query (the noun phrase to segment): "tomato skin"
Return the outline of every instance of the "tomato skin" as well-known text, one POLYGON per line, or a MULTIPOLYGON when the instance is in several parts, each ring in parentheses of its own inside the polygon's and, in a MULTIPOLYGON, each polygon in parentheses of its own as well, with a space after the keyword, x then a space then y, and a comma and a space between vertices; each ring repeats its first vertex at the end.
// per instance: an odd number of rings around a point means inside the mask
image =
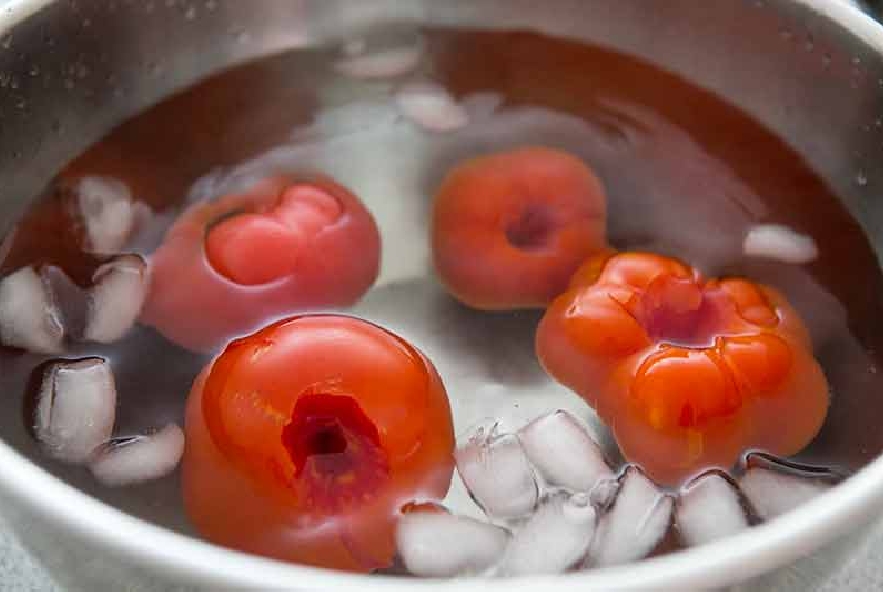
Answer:
POLYGON ((828 383, 812 352, 808 332, 796 312, 779 292, 743 279, 705 280, 697 271, 674 259, 646 253, 624 253, 616 255, 602 254, 588 260, 574 276, 570 289, 551 304, 538 328, 536 345, 538 356, 549 374, 585 398, 610 427, 625 457, 638 464, 658 482, 676 485, 708 467, 729 469, 747 449, 762 449, 781 456, 796 454, 815 437, 826 417, 829 402, 828 383))
POLYGON ((606 247, 606 198, 600 180, 582 161, 562 151, 543 147, 526 147, 478 157, 460 164, 448 174, 435 196, 432 219, 432 247, 435 267, 441 280, 454 297, 473 308, 492 310, 542 307, 566 289, 570 277, 587 256, 606 247))
POLYGON ((322 307, 351 305, 375 282, 379 270, 380 238, 375 222, 365 206, 349 191, 325 177, 291 178, 279 176, 262 181, 243 193, 224 196, 215 201, 196 204, 186 211, 168 231, 161 246, 151 255, 151 284, 141 319, 181 346, 196 351, 212 351, 231 338, 256 329, 269 318, 322 307), (339 206, 339 211, 321 211, 329 206, 316 202, 316 192, 325 194, 339 206))
POLYGON ((279 322, 233 343, 197 378, 188 401, 186 415, 187 441, 183 464, 183 491, 187 513, 199 532, 211 541, 237 549, 299 563, 360 572, 388 566, 394 556, 394 525, 401 508, 412 502, 441 499, 446 494, 453 470, 454 433, 450 409, 441 380, 430 362, 406 341, 365 321, 338 315, 305 315, 279 322), (303 446, 328 446, 327 434, 304 432, 315 422, 342 426, 350 439, 344 449, 331 442, 334 454, 318 451, 304 465, 303 446))

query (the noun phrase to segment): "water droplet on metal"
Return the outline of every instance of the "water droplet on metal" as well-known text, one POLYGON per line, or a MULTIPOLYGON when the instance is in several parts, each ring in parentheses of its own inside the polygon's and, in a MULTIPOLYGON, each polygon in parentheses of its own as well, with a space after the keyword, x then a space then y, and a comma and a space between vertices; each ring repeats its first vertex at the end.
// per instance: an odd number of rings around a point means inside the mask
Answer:
POLYGON ((34 77, 39 75, 40 71, 39 66, 35 64, 33 65, 32 65, 29 71, 30 76, 34 77))
POLYGON ((12 43, 12 35, 8 35, 0 39, 0 45, 4 49, 8 49, 11 47, 12 43))
POLYGON ((855 180, 857 185, 863 187, 868 184, 868 178, 866 174, 862 169, 857 174, 855 180))
POLYGON ((830 66, 832 62, 832 57, 830 53, 825 53, 822 57, 821 59, 823 67, 826 68, 830 67, 830 66))
POLYGON ((91 26, 92 22, 91 18, 85 17, 82 21, 82 26, 83 28, 87 28, 91 26))
POLYGON ((206 0, 205 5, 206 10, 211 11, 213 11, 216 7, 217 9, 217 1, 215 0, 206 0))
POLYGON ((186 10, 184 14, 185 19, 190 20, 194 20, 196 16, 196 7, 192 5, 191 4, 186 10))

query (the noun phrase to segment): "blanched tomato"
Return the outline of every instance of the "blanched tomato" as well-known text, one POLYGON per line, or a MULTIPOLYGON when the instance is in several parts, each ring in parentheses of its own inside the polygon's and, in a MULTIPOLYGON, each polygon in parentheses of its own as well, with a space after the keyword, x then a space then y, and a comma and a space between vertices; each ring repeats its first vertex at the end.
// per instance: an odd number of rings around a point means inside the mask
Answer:
POLYGON ((293 179, 278 177, 265 180, 244 193, 226 196, 212 202, 197 204, 183 214, 167 234, 161 247, 153 254, 150 291, 141 318, 170 339, 189 349, 206 350, 221 345, 229 338, 255 329, 267 318, 323 306, 342 306, 354 303, 373 283, 379 270, 380 238, 373 218, 361 202, 346 189, 326 178, 293 179))
POLYGON ((570 289, 551 304, 537 332, 537 353, 549 374, 584 397, 610 426, 625 457, 641 465, 657 481, 673 484, 709 466, 728 469, 744 450, 755 448, 784 456, 799 452, 818 432, 828 411, 828 382, 812 354, 808 333, 796 312, 778 292, 742 279, 704 280, 697 271, 674 259, 646 253, 607 254, 591 259, 574 275, 570 289))
POLYGON ((444 387, 431 362, 404 340, 368 322, 345 316, 312 315, 281 321, 245 338, 233 342, 198 378, 188 399, 186 422, 187 442, 183 465, 183 488, 187 513, 198 530, 209 540, 230 547, 285 560, 354 571, 366 571, 390 565, 394 552, 394 525, 402 509, 445 497, 452 475, 454 438, 451 414, 444 387))
POLYGON ((570 277, 585 258, 605 247, 606 199, 601 182, 582 161, 562 151, 541 147, 529 147, 475 158, 459 165, 449 173, 435 197, 432 222, 432 240, 434 263, 441 280, 454 296, 467 305, 481 309, 509 309, 543 307, 564 290, 570 277))

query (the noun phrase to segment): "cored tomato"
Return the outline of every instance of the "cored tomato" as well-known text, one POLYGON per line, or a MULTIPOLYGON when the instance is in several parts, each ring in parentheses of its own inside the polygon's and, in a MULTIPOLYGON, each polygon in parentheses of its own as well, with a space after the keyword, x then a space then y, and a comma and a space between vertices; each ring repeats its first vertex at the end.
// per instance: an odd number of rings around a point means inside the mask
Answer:
POLYGON ((441 281, 456 298, 472 307, 491 310, 542 307, 566 289, 570 276, 588 256, 605 247, 606 200, 601 181, 581 160, 563 151, 541 147, 527 147, 475 158, 459 165, 448 174, 435 197, 432 221, 432 241, 434 262, 441 281))
POLYGON ((215 201, 197 204, 183 214, 168 232, 163 243, 151 258, 151 287, 141 319, 183 347, 204 351, 221 345, 229 338, 256 329, 268 318, 324 306, 342 306, 354 303, 373 283, 379 270, 380 238, 374 220, 362 203, 348 190, 326 178, 293 179, 278 176, 259 183, 244 193, 225 196, 215 201))
POLYGON ((569 290, 554 301, 543 318, 537 333, 537 352, 547 372, 588 400, 611 429, 625 457, 641 465, 657 481, 674 484, 707 467, 729 468, 746 449, 762 449, 785 457, 798 452, 813 439, 826 418, 829 400, 827 380, 812 353, 809 335, 799 316, 782 295, 772 289, 743 279, 704 280, 696 270, 672 258, 642 253, 604 254, 589 260, 574 276, 569 290))
POLYGON ((354 571, 365 571, 388 566, 394 556, 394 523, 401 512, 445 497, 452 475, 454 438, 451 413, 444 387, 433 366, 419 351, 398 336, 365 321, 338 315, 309 315, 286 319, 230 344, 196 381, 187 403, 183 487, 186 510, 196 529, 211 541, 245 551, 296 562, 354 571))

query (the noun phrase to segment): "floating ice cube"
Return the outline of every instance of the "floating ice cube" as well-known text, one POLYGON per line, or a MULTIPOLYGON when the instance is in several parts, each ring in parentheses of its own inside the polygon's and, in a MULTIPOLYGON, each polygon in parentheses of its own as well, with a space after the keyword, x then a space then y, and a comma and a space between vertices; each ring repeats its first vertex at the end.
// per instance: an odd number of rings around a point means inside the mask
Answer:
POLYGON ((748 469, 739 481, 740 488, 746 496, 759 517, 765 520, 769 520, 781 515, 825 492, 831 486, 825 483, 814 479, 785 474, 769 469, 756 467, 748 469))
POLYGON ((404 515, 398 521, 396 539, 398 552, 408 570, 415 575, 437 577, 481 573, 496 563, 505 549, 510 536, 507 530, 475 519, 443 513, 416 512, 404 515))
POLYGON ((42 280, 30 266, 18 270, 0 280, 0 341, 6 345, 23 348, 38 353, 56 353, 62 350, 64 331, 59 310, 55 305, 42 280))
POLYGON ((466 126, 468 122, 467 112, 445 88, 435 83, 427 82, 413 82, 403 85, 396 93, 394 99, 399 111, 408 119, 425 130, 433 132, 446 132, 455 130, 466 126))
POLYGON ((117 444, 109 443, 92 462, 90 468, 95 477, 102 483, 109 486, 125 486, 159 478, 171 473, 178 464, 184 451, 185 437, 180 427, 174 424, 170 424, 153 434, 136 437, 117 444))
POLYGON ((588 551, 596 528, 596 512, 587 494, 580 493, 573 496, 557 495, 546 500, 515 534, 508 546, 499 568, 500 575, 521 575, 562 573, 583 561, 588 551))
POLYGON ((748 520, 737 491, 728 479, 715 472, 709 472, 690 483, 682 492, 676 505, 676 522, 683 541, 690 546, 701 545, 736 533, 748 527, 748 520))
POLYGON ((87 358, 79 360, 53 363, 46 369, 37 396, 34 421, 34 432, 45 451, 54 458, 71 463, 84 463, 91 460, 97 448, 110 438, 115 420, 116 394, 114 379, 108 363, 100 358, 87 358))
POLYGON ((147 290, 148 275, 145 261, 138 255, 123 255, 98 268, 93 277, 94 284, 90 292, 86 323, 83 335, 85 340, 106 343, 115 341, 124 335, 134 324, 142 308, 147 290))
POLYGON ((612 472, 606 462, 600 449, 584 426, 573 415, 560 410, 534 420, 522 428, 518 434, 525 452, 537 471, 548 484, 567 488, 573 491, 589 492, 600 479, 612 477, 612 472))
POLYGON ((101 254, 114 254, 121 251, 139 223, 151 213, 148 207, 134 200, 132 193, 128 186, 120 180, 109 177, 93 176, 86 176, 80 179, 76 187, 79 210, 86 232, 84 250, 101 254))
POLYGON ((815 260, 818 255, 818 248, 812 237, 800 234, 787 226, 772 224, 763 224, 751 227, 745 237, 743 244, 743 252, 746 256, 767 258, 794 264, 804 264, 815 260))
POLYGON ((522 517, 532 512, 536 505, 539 493, 533 470, 518 438, 512 434, 498 435, 495 429, 486 430, 482 428, 467 443, 454 452, 458 471, 467 489, 475 500, 489 516, 502 519, 522 517))
POLYGON ((597 531, 590 553, 590 563, 599 566, 622 564, 640 559, 651 553, 665 535, 671 521, 673 502, 672 497, 663 493, 641 471, 634 467, 629 467, 622 478, 621 484, 611 509, 600 518, 597 531))
POLYGON ((381 79, 397 77, 412 71, 417 67, 424 53, 424 44, 419 37, 415 42, 394 47, 389 47, 370 51, 365 43, 355 46, 350 46, 349 51, 344 51, 345 55, 334 63, 334 69, 343 75, 358 79, 381 79))

